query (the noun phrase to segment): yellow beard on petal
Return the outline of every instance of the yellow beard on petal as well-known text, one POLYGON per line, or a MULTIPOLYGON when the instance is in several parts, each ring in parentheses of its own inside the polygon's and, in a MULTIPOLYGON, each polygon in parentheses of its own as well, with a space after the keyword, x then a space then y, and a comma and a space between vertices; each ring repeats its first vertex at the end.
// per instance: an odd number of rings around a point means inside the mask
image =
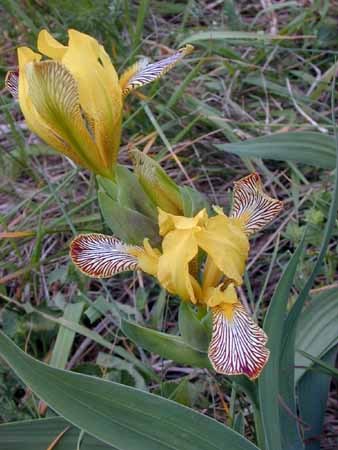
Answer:
POLYGON ((218 307, 218 308, 223 314, 227 319, 227 320, 231 321, 233 319, 234 313, 234 304, 225 304, 223 305, 218 307))
POLYGON ((216 287, 210 287, 204 291, 205 296, 204 298, 204 302, 208 307, 213 308, 217 308, 231 320, 232 318, 232 312, 235 304, 239 303, 239 302, 234 284, 230 281, 228 285, 224 288, 224 283, 216 287))

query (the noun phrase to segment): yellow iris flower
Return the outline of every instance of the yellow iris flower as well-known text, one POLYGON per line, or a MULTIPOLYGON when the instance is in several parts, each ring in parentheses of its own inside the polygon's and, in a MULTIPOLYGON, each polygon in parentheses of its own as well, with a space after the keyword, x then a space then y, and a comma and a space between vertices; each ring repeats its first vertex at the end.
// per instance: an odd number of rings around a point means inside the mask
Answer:
POLYGON ((78 164, 96 173, 108 178, 112 178, 120 143, 123 102, 124 97, 134 89, 144 85, 162 76, 187 54, 192 51, 192 46, 187 46, 177 51, 170 56, 154 63, 142 60, 129 68, 119 78, 109 56, 104 49, 94 38, 78 31, 70 29, 68 46, 63 45, 55 39, 44 29, 39 33, 37 45, 39 54, 26 47, 19 47, 17 51, 19 70, 7 73, 6 86, 13 96, 18 99, 23 114, 30 129, 53 148, 62 153, 78 164), (42 60, 42 56, 49 58, 42 60))
POLYGON ((215 208, 215 215, 210 218, 204 209, 193 217, 176 216, 159 209, 158 223, 162 242, 161 249, 153 249, 146 238, 142 247, 129 246, 113 237, 100 234, 79 235, 71 244, 71 258, 80 270, 92 277, 108 277, 123 271, 139 269, 156 277, 161 285, 169 292, 197 305, 203 305, 211 309, 213 321, 213 330, 208 354, 213 367, 217 372, 230 375, 244 374, 252 379, 257 377, 268 360, 269 352, 265 345, 268 338, 248 314, 238 298, 236 290, 242 283, 249 250, 249 236, 272 220, 281 211, 282 203, 267 196, 263 191, 259 176, 255 173, 235 183, 233 207, 229 217, 219 208, 215 208), (195 269, 197 257, 202 252, 206 255, 199 274, 195 269))

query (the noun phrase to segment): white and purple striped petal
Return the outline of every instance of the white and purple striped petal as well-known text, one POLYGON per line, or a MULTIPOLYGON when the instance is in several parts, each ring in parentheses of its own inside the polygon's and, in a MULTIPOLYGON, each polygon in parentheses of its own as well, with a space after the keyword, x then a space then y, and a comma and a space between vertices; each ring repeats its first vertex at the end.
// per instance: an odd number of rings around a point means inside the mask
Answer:
POLYGON ((124 96, 128 95, 133 90, 152 82, 161 77, 171 69, 186 55, 192 52, 193 48, 191 45, 187 45, 168 57, 153 63, 149 63, 147 59, 143 59, 126 70, 121 76, 120 83, 124 96))
POLYGON ((259 327, 247 313, 242 305, 239 302, 232 305, 232 312, 231 317, 223 311, 221 307, 212 308, 213 326, 212 338, 210 344, 208 354, 211 362, 216 372, 228 375, 245 375, 251 379, 257 378, 267 362, 269 357, 269 351, 266 347, 267 337, 263 330, 259 327))
POLYGON ((73 262, 77 268, 90 277, 99 278, 107 278, 122 272, 136 270, 138 266, 138 259, 127 251, 132 248, 123 243, 115 237, 96 233, 89 234, 82 234, 78 236, 71 242, 70 249, 70 255, 73 262))
POLYGON ((283 203, 279 200, 273 199, 264 193, 261 181, 259 176, 257 173, 253 173, 248 176, 234 183, 233 205, 232 208, 231 217, 239 218, 244 217, 245 219, 245 229, 247 234, 251 234, 261 229, 276 217, 283 207, 283 203))

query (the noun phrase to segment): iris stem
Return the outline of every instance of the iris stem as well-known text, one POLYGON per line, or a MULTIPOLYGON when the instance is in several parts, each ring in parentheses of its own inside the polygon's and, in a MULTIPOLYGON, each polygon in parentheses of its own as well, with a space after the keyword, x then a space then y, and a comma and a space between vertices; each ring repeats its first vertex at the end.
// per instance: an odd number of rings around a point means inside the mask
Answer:
POLYGON ((258 446, 260 450, 265 450, 266 448, 266 444, 263 426, 262 421, 261 414, 259 408, 255 404, 254 402, 252 403, 253 407, 253 411, 255 427, 257 446, 258 446))

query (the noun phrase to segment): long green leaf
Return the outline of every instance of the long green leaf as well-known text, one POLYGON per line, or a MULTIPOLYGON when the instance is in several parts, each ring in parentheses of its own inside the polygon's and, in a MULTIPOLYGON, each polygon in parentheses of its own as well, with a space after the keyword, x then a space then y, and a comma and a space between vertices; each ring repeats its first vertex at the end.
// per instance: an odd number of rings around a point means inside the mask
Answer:
MULTIPOLYGON (((336 170, 334 190, 327 221, 325 227, 322 241, 317 259, 312 271, 291 310, 287 318, 283 342, 283 349, 280 366, 283 376, 280 381, 280 390, 284 403, 283 407, 280 409, 281 417, 281 424, 284 449, 287 450, 291 448, 296 450, 303 447, 299 432, 297 420, 295 419, 297 412, 296 403, 294 375, 294 370, 289 370, 294 366, 295 358, 295 343, 297 326, 300 315, 309 294, 311 288, 317 276, 321 269, 336 221, 338 206, 338 174, 336 170)), ((336 157, 338 162, 338 145, 336 151, 336 157)))
POLYGON ((133 322, 125 320, 121 320, 121 328, 124 334, 137 344, 149 351, 156 353, 167 359, 173 360, 181 364, 189 365, 194 367, 205 368, 212 368, 206 352, 199 351, 186 344, 182 338, 164 333, 151 329, 143 327, 133 322))
MULTIPOLYGON (((55 448, 57 450, 75 450, 80 432, 78 428, 71 426, 65 419, 59 418, 53 418, 33 420, 10 423, 0 424, 0 442, 4 450, 22 450, 25 448, 29 450, 46 450, 52 443, 63 431, 67 430, 60 440, 55 448)), ((81 444, 81 450, 112 450, 114 447, 104 443, 89 435, 85 435, 81 444)))
POLYGON ((217 148, 237 155, 243 157, 270 159, 282 161, 294 161, 327 169, 333 169, 336 167, 335 146, 335 139, 324 134, 312 132, 287 132, 264 136, 256 139, 249 140, 239 143, 220 144, 216 145, 217 148))
POLYGON ((237 433, 212 419, 166 399, 123 385, 84 375, 53 368, 30 357, 17 347, 7 336, 0 332, 0 354, 26 384, 53 409, 65 418, 88 433, 121 450, 258 450, 255 446, 237 433))
MULTIPOLYGON (((131 321, 121 320, 121 328, 124 333, 129 338, 138 345, 147 350, 158 354, 165 358, 178 362, 178 363, 195 367, 213 369, 206 353, 195 349, 190 346, 180 337, 156 331, 155 330, 143 327, 131 321)), ((240 387, 242 391, 246 393, 254 405, 256 410, 258 407, 258 401, 256 387, 250 380, 244 376, 233 376, 228 378, 235 382, 240 387)))
MULTIPOLYGON (((311 297, 311 300, 307 302, 301 314, 297 327, 296 343, 295 344, 296 350, 301 350, 311 354, 319 358, 323 355, 327 353, 329 349, 336 345, 338 341, 338 289, 335 287, 324 291, 311 297)), ((296 384, 306 370, 312 363, 298 352, 296 352, 295 363, 296 368, 295 375, 296 384)))
POLYGON ((302 240, 287 266, 278 284, 271 300, 269 308, 264 321, 264 329, 269 337, 268 346, 270 350, 270 358, 268 363, 258 380, 258 386, 263 427, 265 431, 266 444, 267 450, 282 450, 282 439, 280 426, 279 409, 279 382, 280 370, 279 363, 282 346, 282 341, 284 329, 284 325, 287 312, 287 304, 297 267, 304 248, 304 240, 302 240))
MULTIPOLYGON (((316 364, 312 370, 308 370, 298 383, 298 394, 300 415, 302 422, 306 424, 304 431, 304 440, 306 444, 306 450, 320 450, 320 436, 323 430, 324 417, 327 407, 327 401, 331 379, 330 375, 316 371, 316 364)), ((333 365, 336 359, 337 349, 333 347, 323 358, 324 363, 333 365)))
POLYGON ((178 319, 180 333, 183 339, 183 341, 195 349, 202 352, 207 352, 210 340, 210 336, 207 329, 198 318, 196 313, 190 305, 186 302, 181 302, 179 310, 179 321, 178 319))

